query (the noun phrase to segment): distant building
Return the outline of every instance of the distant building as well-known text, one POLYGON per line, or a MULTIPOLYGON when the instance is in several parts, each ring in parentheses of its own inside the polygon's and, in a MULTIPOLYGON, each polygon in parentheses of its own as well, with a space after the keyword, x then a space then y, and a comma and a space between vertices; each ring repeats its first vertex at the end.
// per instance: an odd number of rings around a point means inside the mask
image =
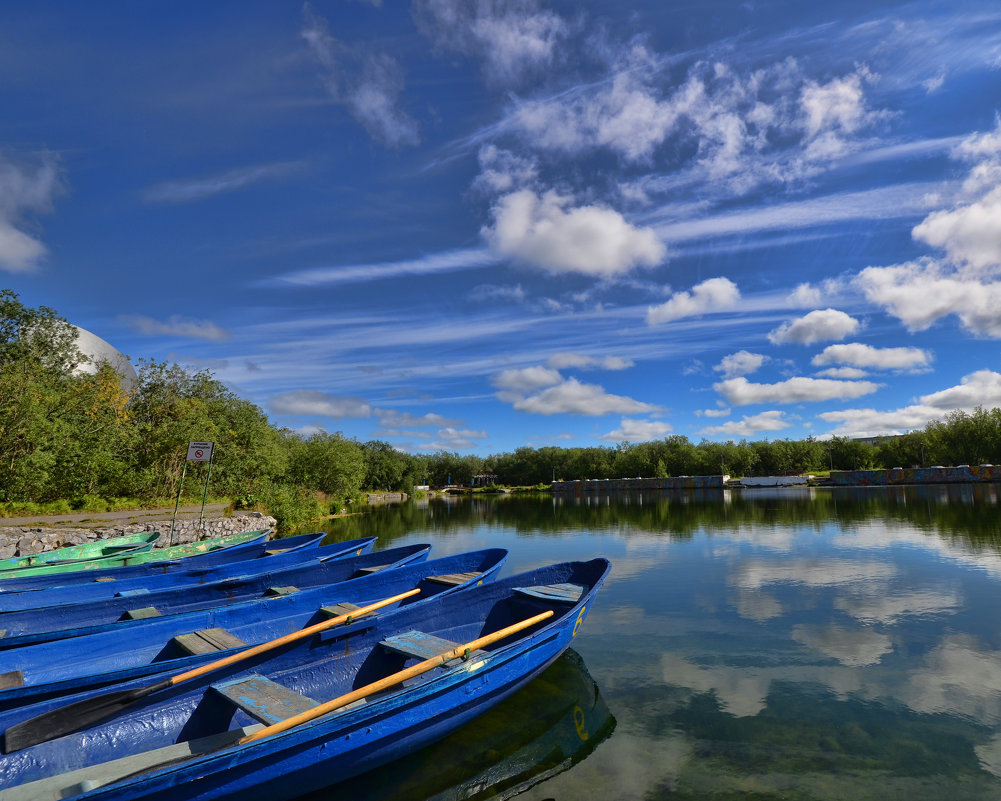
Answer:
POLYGON ((471 484, 472 488, 494 486, 497 482, 497 475, 493 474, 477 474, 472 477, 471 484))
POLYGON ((127 357, 109 343, 92 333, 77 326, 73 326, 77 332, 76 347, 84 356, 88 357, 88 361, 76 366, 74 373, 83 374, 95 374, 102 364, 106 363, 121 375, 123 385, 127 391, 138 381, 137 373, 127 357))

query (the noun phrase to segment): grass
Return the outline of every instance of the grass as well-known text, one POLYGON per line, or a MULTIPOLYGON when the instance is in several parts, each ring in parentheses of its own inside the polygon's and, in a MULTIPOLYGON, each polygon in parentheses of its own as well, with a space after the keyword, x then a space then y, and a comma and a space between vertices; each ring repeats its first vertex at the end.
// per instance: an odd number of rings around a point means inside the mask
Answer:
MULTIPOLYGON (((0 518, 41 516, 80 513, 95 513, 125 511, 140 511, 150 509, 172 509, 176 499, 105 498, 98 496, 90 495, 72 499, 63 499, 47 502, 0 502, 0 518)), ((181 498, 181 506, 201 505, 200 498, 181 498)), ((229 498, 208 498, 207 503, 229 503, 229 498)))

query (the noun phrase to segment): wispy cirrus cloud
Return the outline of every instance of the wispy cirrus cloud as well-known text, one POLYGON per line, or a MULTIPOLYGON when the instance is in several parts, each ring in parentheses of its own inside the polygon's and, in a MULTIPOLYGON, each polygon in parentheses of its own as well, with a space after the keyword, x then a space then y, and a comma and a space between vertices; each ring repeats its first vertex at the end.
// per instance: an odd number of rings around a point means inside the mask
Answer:
POLYGON ((230 335, 228 331, 209 321, 192 319, 176 315, 172 316, 165 321, 161 321, 144 315, 119 315, 120 320, 142 334, 172 336, 219 341, 229 339, 230 335))
POLYGON ((236 168, 219 174, 192 179, 166 182, 149 188, 143 192, 144 201, 151 203, 180 204, 204 199, 216 195, 239 190, 255 184, 268 181, 281 180, 302 172, 307 163, 294 161, 236 168))
POLYGON ((286 285, 298 287, 311 286, 324 286, 392 279, 407 276, 431 275, 457 271, 481 269, 497 265, 502 260, 486 249, 474 248, 441 252, 420 258, 397 261, 315 268, 288 273, 267 280, 268 285, 286 285))
POLYGON ((336 103, 345 106, 358 123, 364 127, 371 137, 391 147, 417 144, 420 140, 419 127, 416 121, 397 104, 404 87, 403 74, 396 60, 386 53, 363 52, 345 45, 329 34, 326 20, 316 15, 308 3, 303 8, 304 23, 300 33, 321 71, 321 79, 331 99, 336 103))
POLYGON ((487 80, 494 84, 511 85, 557 61, 557 48, 570 32, 570 28, 564 19, 554 12, 542 8, 538 0, 494 0, 490 2, 470 2, 466 0, 416 0, 413 13, 419 28, 441 51, 455 52, 481 59, 487 80))
POLYGON ((576 353, 557 353, 547 358, 547 365, 557 370, 567 368, 617 370, 622 370, 634 366, 634 362, 629 358, 614 356, 609 356, 600 358, 576 353))

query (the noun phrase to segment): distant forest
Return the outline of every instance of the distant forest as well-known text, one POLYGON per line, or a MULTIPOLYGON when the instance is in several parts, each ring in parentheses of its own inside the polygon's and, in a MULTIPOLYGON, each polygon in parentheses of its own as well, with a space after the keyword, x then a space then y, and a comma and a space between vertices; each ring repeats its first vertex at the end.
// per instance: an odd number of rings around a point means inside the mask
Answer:
MULTIPOLYGON (((930 465, 1001 463, 1001 408, 955 411, 917 431, 871 443, 847 438, 693 443, 679 434, 656 441, 584 448, 528 447, 485 457, 442 451, 426 454, 404 454, 385 441, 360 442, 337 433, 304 434, 271 425, 261 408, 235 395, 207 371, 191 371, 176 364, 139 360, 137 382, 128 389, 108 365, 91 374, 76 371, 84 358, 75 347, 75 329, 49 307, 27 308, 11 290, 0 290, 0 504, 65 501, 70 508, 83 508, 92 498, 172 499, 178 492, 188 441, 215 441, 217 450, 212 466, 211 493, 251 508, 256 503, 272 510, 306 504, 314 512, 318 497, 335 509, 365 490, 410 491, 417 485, 470 484, 474 475, 489 473, 506 486, 531 486, 567 479, 727 474, 734 476, 777 475, 836 469, 930 465)), ((207 464, 188 464, 185 488, 193 496, 199 495, 207 464)))

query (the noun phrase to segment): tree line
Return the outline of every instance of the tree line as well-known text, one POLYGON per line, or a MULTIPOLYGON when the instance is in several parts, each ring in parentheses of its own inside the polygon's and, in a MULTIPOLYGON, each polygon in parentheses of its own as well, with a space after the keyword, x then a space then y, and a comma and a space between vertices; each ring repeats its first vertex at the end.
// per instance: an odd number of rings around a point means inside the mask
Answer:
MULTIPOLYGON (((0 290, 0 504, 65 501, 71 508, 83 508, 89 499, 126 497, 148 501, 173 499, 180 489, 188 441, 215 441, 217 453, 211 466, 211 493, 249 507, 259 503, 273 510, 316 509, 320 492, 328 505, 338 507, 364 490, 411 491, 417 485, 471 484, 474 476, 491 473, 502 486, 546 485, 555 479, 572 479, 727 474, 737 476, 794 474, 836 469, 930 465, 1001 463, 1001 408, 955 411, 917 431, 871 443, 840 436, 829 439, 697 442, 676 434, 657 441, 582 448, 526 447, 486 457, 445 451, 427 454, 405 454, 384 441, 360 442, 337 433, 304 434, 272 425, 259 407, 240 398, 205 370, 196 371, 164 362, 139 360, 136 381, 129 385, 107 364, 88 374, 77 369, 86 359, 75 347, 76 330, 52 309, 26 307, 11 290, 0 290)), ((191 497, 199 495, 208 464, 189 463, 184 486, 191 497)))

